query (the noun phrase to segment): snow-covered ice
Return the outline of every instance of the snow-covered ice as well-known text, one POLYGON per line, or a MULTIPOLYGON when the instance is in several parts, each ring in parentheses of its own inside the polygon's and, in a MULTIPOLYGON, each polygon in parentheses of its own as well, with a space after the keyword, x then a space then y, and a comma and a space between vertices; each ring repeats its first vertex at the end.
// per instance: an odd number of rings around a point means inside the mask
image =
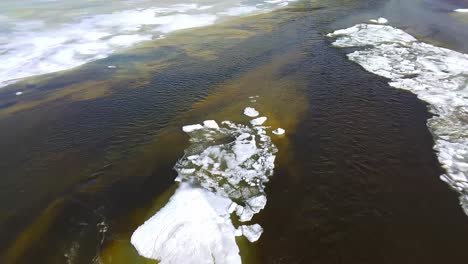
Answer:
POLYGON ((408 90, 414 93, 421 99, 430 104, 429 110, 436 115, 429 119, 427 124, 435 139, 435 147, 439 161, 446 170, 446 174, 440 177, 460 193, 461 205, 468 215, 468 55, 444 48, 437 47, 420 41, 402 30, 390 26, 382 25, 359 24, 349 28, 335 31, 327 36, 337 38, 333 44, 337 47, 363 47, 347 55, 349 59, 359 64, 368 71, 389 79, 389 85, 396 88, 408 90))
MULTIPOLYGON (((230 121, 223 121, 220 126, 215 120, 207 120, 200 124, 184 126, 183 130, 190 136, 190 145, 185 151, 185 155, 176 164, 174 168, 178 174, 176 181, 180 185, 167 204, 133 233, 131 241, 141 256, 158 260, 162 263, 218 263, 235 264, 240 263, 239 249, 234 238, 243 234, 250 242, 258 241, 264 229, 258 224, 250 223, 235 228, 230 217, 238 217, 239 222, 248 222, 266 206, 267 200, 265 192, 265 185, 273 174, 275 160, 277 149, 266 132, 267 127, 237 124, 230 121)), ((257 123, 262 124, 267 118, 262 116, 257 123)))

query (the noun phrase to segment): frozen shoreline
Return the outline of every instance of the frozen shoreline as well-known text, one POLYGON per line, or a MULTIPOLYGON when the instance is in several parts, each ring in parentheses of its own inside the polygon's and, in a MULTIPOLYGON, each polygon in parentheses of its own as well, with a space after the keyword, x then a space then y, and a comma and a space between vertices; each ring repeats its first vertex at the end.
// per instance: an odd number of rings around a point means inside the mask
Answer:
POLYGON ((448 183, 451 187, 459 192, 461 204, 466 214, 468 214, 468 78, 468 55, 451 50, 434 46, 419 41, 415 38, 402 30, 385 25, 359 24, 349 28, 338 30, 327 35, 337 39, 333 42, 334 46, 343 48, 352 47, 362 47, 362 49, 348 54, 349 59, 359 64, 368 71, 390 79, 389 85, 401 89, 409 90, 415 94, 422 100, 430 104, 429 110, 436 115, 429 119, 427 124, 435 139, 435 148, 439 161, 447 173, 440 176, 442 180, 448 183))
MULTIPOLYGON (((138 8, 128 6, 124 9, 110 13, 103 13, 91 14, 92 6, 82 10, 84 14, 79 14, 65 22, 55 22, 47 21, 42 18, 27 17, 20 19, 7 14, 0 13, 0 21, 6 29, 3 33, 0 27, 0 58, 3 62, 0 66, 0 87, 6 86, 28 77, 46 74, 74 68, 89 62, 105 58, 116 52, 146 41, 164 38, 169 33, 185 29, 208 26, 233 17, 268 12, 285 5, 294 0, 268 1, 259 1, 250 5, 228 5, 207 0, 195 3, 186 3, 138 8)), ((57 12, 58 21, 62 14, 57 12)))

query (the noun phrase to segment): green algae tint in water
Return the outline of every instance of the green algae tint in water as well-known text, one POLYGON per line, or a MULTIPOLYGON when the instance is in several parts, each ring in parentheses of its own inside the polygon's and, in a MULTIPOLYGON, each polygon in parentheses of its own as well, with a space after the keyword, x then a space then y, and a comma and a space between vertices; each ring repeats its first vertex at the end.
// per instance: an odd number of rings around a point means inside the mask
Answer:
POLYGON ((412 95, 389 87, 387 81, 366 72, 345 58, 345 52, 331 47, 324 34, 332 31, 330 24, 359 6, 357 1, 332 1, 236 21, 223 25, 177 34, 167 39, 144 45, 132 52, 117 55, 63 75, 53 76, 37 84, 16 84, 18 88, 31 89, 31 97, 9 99, 16 105, 2 109, 0 144, 16 151, 1 154, 6 170, 6 185, 25 189, 28 197, 12 192, 6 197, 18 201, 16 211, 11 209, 2 224, 2 246, 8 258, 4 263, 99 263, 155 263, 137 255, 130 243, 130 237, 134 230, 166 203, 173 191, 174 163, 183 156, 189 138, 181 132, 181 126, 209 119, 249 122, 242 114, 244 107, 252 104, 249 96, 260 95, 254 107, 269 119, 267 125, 286 128, 286 137, 273 139, 279 150, 274 174, 267 186, 268 206, 253 219, 266 229, 260 240, 253 244, 238 239, 243 263, 374 263, 378 262, 413 263, 463 262, 467 257, 464 248, 468 235, 467 219, 458 206, 456 196, 437 178, 441 173, 432 150, 432 139, 425 125, 428 115, 424 105, 412 95), (82 93, 96 87, 106 91, 82 97, 82 93), (31 152, 29 163, 21 163, 23 154, 31 152), (21 233, 17 227, 33 223, 21 233), (80 83, 84 79, 93 81, 83 87, 80 83), (116 70, 107 69, 107 65, 118 65, 116 70), (31 206, 32 195, 38 203, 31 206), (26 175, 40 175, 33 179, 26 175))

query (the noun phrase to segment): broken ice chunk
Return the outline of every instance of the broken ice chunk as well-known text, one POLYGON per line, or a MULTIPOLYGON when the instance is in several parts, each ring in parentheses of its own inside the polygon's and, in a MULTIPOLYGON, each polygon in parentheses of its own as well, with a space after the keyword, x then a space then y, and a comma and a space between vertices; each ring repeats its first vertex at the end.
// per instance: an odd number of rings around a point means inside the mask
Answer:
POLYGON ((277 129, 272 131, 273 134, 278 135, 283 135, 285 132, 285 130, 281 128, 277 128, 277 129))
POLYGON ((183 127, 182 130, 187 133, 188 133, 192 132, 196 130, 203 129, 203 126, 199 124, 195 124, 193 125, 188 125, 183 127))
POLYGON ((258 240, 263 232, 263 228, 258 224, 255 224, 251 225, 244 225, 240 226, 241 231, 242 229, 242 233, 250 242, 254 242, 258 240))
POLYGON ((251 124, 256 126, 258 125, 262 125, 267 119, 267 117, 258 117, 260 118, 256 118, 250 121, 251 124))
POLYGON ((259 112, 254 108, 250 107, 246 107, 244 110, 244 114, 247 116, 251 117, 255 117, 259 115, 259 112))
POLYGON ((384 24, 388 23, 388 20, 382 17, 380 17, 376 20, 377 19, 373 19, 369 20, 370 22, 380 24, 384 24))
POLYGON ((211 120, 207 120, 203 122, 203 124, 206 128, 219 129, 219 127, 217 123, 215 122, 217 121, 211 120))

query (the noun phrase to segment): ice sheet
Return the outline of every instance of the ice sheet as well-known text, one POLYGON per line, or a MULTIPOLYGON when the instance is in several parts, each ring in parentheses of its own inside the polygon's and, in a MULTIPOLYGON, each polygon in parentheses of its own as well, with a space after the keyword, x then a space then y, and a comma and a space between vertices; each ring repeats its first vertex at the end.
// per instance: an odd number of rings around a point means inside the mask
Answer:
POLYGON ((389 79, 389 84, 394 87, 411 91, 421 99, 430 104, 429 110, 436 115, 428 120, 428 126, 435 139, 435 147, 439 161, 447 172, 440 177, 460 193, 461 204, 468 215, 468 55, 447 49, 421 42, 405 32, 392 26, 360 24, 350 28, 336 31, 327 36, 338 38, 332 44, 337 47, 362 47, 362 49, 348 54, 349 59, 359 64, 368 71, 389 79))

